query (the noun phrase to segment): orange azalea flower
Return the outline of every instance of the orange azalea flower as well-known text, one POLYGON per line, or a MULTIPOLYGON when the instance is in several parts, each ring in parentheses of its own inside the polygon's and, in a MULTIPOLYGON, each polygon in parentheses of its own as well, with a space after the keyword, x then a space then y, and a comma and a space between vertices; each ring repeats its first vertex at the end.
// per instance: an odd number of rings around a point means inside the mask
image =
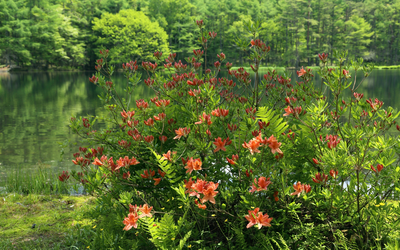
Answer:
MULTIPOLYGON (((252 187, 252 189, 248 192, 252 193, 258 190, 257 189, 257 188, 254 184, 253 182, 252 187)), ((256 182, 256 179, 255 180, 256 182)))
POLYGON ((311 190, 311 186, 307 184, 301 184, 301 182, 297 182, 297 183, 293 185, 293 186, 295 190, 295 192, 290 194, 293 195, 298 195, 298 198, 302 192, 304 192, 309 193, 311 190))
POLYGON ((249 215, 246 215, 245 217, 249 222, 249 224, 247 226, 248 229, 256 224, 258 225, 258 229, 261 229, 262 226, 266 226, 269 227, 271 226, 270 222, 271 222, 273 218, 269 218, 268 214, 263 215, 263 213, 261 212, 259 212, 259 208, 255 208, 253 211, 249 210, 248 211, 249 215))
POLYGON ((160 141, 163 143, 165 143, 167 141, 167 137, 165 136, 159 136, 160 141))
POLYGON ((273 195, 274 197, 274 199, 276 202, 279 201, 278 193, 280 192, 276 191, 275 191, 273 195))
POLYGON ((247 215, 245 215, 245 217, 249 222, 247 226, 247 228, 249 228, 253 226, 257 223, 256 218, 257 215, 259 211, 259 208, 255 208, 253 211, 249 210, 248 211, 249 214, 247 215))
POLYGON ((145 119, 144 124, 148 126, 153 126, 154 124, 154 120, 151 118, 150 118, 146 121, 145 119))
POLYGON ((159 184, 161 180, 161 178, 154 178, 152 179, 156 182, 154 184, 155 186, 159 184))
POLYGON ((101 162, 107 162, 107 156, 103 155, 102 155, 100 159, 101 162))
POLYGON ((203 112, 202 116, 199 116, 200 121, 199 121, 194 124, 203 124, 201 123, 206 122, 208 126, 209 125, 211 125, 212 124, 211 117, 212 116, 208 115, 204 112, 203 112))
POLYGON ((149 169, 150 170, 144 170, 144 174, 141 174, 141 177, 145 179, 150 179, 151 176, 152 178, 155 174, 155 171, 153 171, 149 169))
POLYGON ((211 115, 218 117, 222 116, 223 117, 227 116, 229 114, 229 110, 227 110, 220 108, 218 108, 214 110, 211 113, 211 115))
POLYGON ((151 206, 152 207, 148 207, 148 206, 146 203, 143 207, 141 206, 140 205, 139 210, 143 213, 138 217, 140 218, 148 216, 146 217, 152 217, 152 214, 150 213, 153 207, 151 206))
POLYGON ((164 120, 166 117, 165 113, 161 113, 157 116, 153 116, 156 121, 164 120))
POLYGON ((229 110, 221 109, 220 110, 221 116, 225 117, 226 116, 229 114, 229 110))
POLYGON ((282 115, 285 116, 289 116, 289 115, 294 113, 293 109, 289 106, 288 107, 284 109, 286 113, 282 115))
POLYGON ((206 205, 202 204, 198 204, 198 208, 205 210, 207 208, 206 205))
MULTIPOLYGON (((171 162, 172 162, 171 156, 171 152, 170 150, 166 153, 168 154, 163 154, 163 158, 162 156, 161 160, 167 160, 171 162)), ((175 151, 173 151, 172 153, 174 156, 177 152, 175 151)))
POLYGON ((218 188, 219 183, 208 182, 210 183, 206 184, 202 193, 204 194, 204 196, 201 200, 201 203, 206 203, 204 202, 209 201, 214 204, 215 204, 215 200, 214 198, 217 194, 219 192, 214 190, 218 188))
POLYGON ((255 129, 252 133, 253 136, 258 136, 260 133, 260 131, 256 130, 255 129))
POLYGON ((383 167, 383 165, 382 164, 378 164, 377 167, 377 169, 375 169, 371 164, 371 169, 376 173, 380 173, 382 171, 383 167))
POLYGON ((197 182, 192 184, 191 188, 196 191, 190 193, 190 196, 197 196, 199 199, 201 192, 202 194, 204 190, 207 183, 206 181, 199 179, 197 179, 197 182))
POLYGON ((269 218, 269 215, 267 214, 263 215, 262 212, 259 212, 257 218, 258 229, 261 229, 262 226, 270 227, 271 226, 270 222, 271 222, 273 218, 269 218))
POLYGON ((232 155, 232 159, 226 158, 228 162, 229 163, 233 165, 235 165, 237 160, 239 159, 238 155, 236 154, 237 155, 232 155))
POLYGON ((268 178, 264 177, 260 177, 257 183, 257 179, 255 177, 253 184, 252 183, 252 188, 249 192, 253 193, 254 192, 256 191, 267 190, 267 188, 272 182, 271 183, 269 176, 268 178), (258 188, 257 188, 255 184, 259 185, 258 186, 258 188))
POLYGON ((237 130, 237 125, 234 125, 228 124, 228 129, 232 132, 237 130))
POLYGON ((215 116, 219 117, 220 115, 219 109, 216 109, 214 110, 210 113, 214 116, 215 116))
POLYGON ((300 183, 302 182, 298 182, 295 184, 293 184, 293 186, 295 190, 296 191, 290 194, 293 195, 298 195, 299 198, 300 194, 304 191, 304 188, 302 184, 300 183))
POLYGON ((63 171, 61 175, 58 177, 61 182, 67 181, 69 179, 70 175, 68 175, 68 171, 63 171))
POLYGON ((272 184, 271 183, 269 176, 268 178, 264 177, 260 177, 258 181, 258 185, 259 187, 258 191, 265 190, 267 190, 268 185, 272 184))
POLYGON ((309 193, 311 190, 311 186, 308 184, 306 184, 302 187, 304 187, 304 191, 307 193, 309 193))
POLYGON ((158 101, 158 97, 156 95, 155 97, 150 99, 152 101, 150 102, 156 103, 154 102, 158 101))
POLYGON ((136 204, 134 205, 129 204, 129 213, 137 213, 138 212, 138 208, 136 204))
POLYGON ((330 174, 335 180, 338 174, 338 172, 336 169, 336 171, 332 169, 332 170, 329 171, 330 174))
POLYGON ((123 179, 127 179, 130 178, 130 174, 131 175, 129 171, 127 173, 123 173, 123 179))
POLYGON ((262 134, 260 131, 255 138, 252 139, 256 140, 261 144, 263 144, 260 146, 263 146, 267 144, 268 142, 267 138, 265 137, 266 138, 262 139, 262 134))
POLYGON ((185 137, 190 133, 190 129, 189 129, 185 127, 186 128, 180 128, 177 130, 175 130, 175 133, 178 135, 173 138, 174 139, 179 139, 183 136, 185 136, 185 137))
POLYGON ((193 186, 194 182, 192 179, 192 177, 187 181, 188 180, 184 180, 186 190, 185 193, 189 193, 192 189, 192 184, 193 186))
MULTIPOLYGON (((188 170, 185 172, 191 174, 194 169, 193 166, 192 161, 189 160, 187 163, 187 164, 184 168, 188 170)), ((191 159, 193 159, 192 157, 191 159)))
POLYGON ((327 134, 325 142, 327 139, 328 141, 327 145, 329 149, 331 149, 336 148, 336 147, 341 140, 337 135, 333 136, 334 135, 328 135, 327 134))
POLYGON ((154 139, 155 138, 151 135, 149 136, 144 137, 144 140, 148 143, 152 143, 154 139))
POLYGON ((108 162, 109 166, 113 172, 114 170, 115 172, 115 168, 118 166, 114 163, 113 158, 114 157, 110 157, 110 159, 108 159, 108 162))
POLYGON ((96 157, 94 162, 92 164, 99 166, 102 166, 104 164, 96 157))
POLYGON ((195 90, 190 89, 188 92, 189 95, 194 97, 200 94, 201 92, 201 91, 199 88, 198 90, 194 89, 195 90))
POLYGON ((117 167, 114 169, 117 170, 122 167, 127 167, 131 165, 136 165, 140 163, 140 161, 139 163, 135 157, 131 157, 133 158, 131 159, 130 160, 128 156, 125 156, 123 159, 121 156, 119 160, 117 160, 117 167))
POLYGON ((226 143, 226 138, 223 142, 220 137, 216 138, 214 142, 212 143, 218 147, 214 150, 214 152, 218 152, 219 150, 226 151, 225 145, 226 143))
POLYGON ((201 170, 202 163, 200 159, 201 158, 195 159, 194 160, 192 156, 187 162, 187 166, 186 164, 185 169, 187 169, 186 173, 192 174, 190 173, 194 170, 201 170))
POLYGON ((201 170, 202 163, 199 157, 198 159, 192 160, 193 168, 195 170, 201 170))
POLYGON ((317 173, 315 177, 314 179, 314 177, 312 178, 313 182, 317 183, 318 184, 327 182, 328 178, 328 175, 317 173))
POLYGON ((139 218, 137 214, 138 213, 130 213, 129 212, 128 217, 125 218, 123 222, 125 225, 126 226, 122 229, 127 231, 131 229, 132 227, 137 228, 137 221, 139 218))
POLYGON ((300 77, 304 75, 306 73, 306 69, 305 71, 303 67, 299 70, 301 71, 297 71, 297 75, 300 77))
POLYGON ((259 140, 255 138, 254 138, 250 140, 249 143, 244 142, 244 143, 241 145, 245 148, 249 149, 251 154, 253 155, 255 153, 261 153, 261 152, 258 148, 261 146, 259 140))
POLYGON ((147 102, 146 102, 142 99, 138 100, 136 100, 136 104, 138 108, 142 110, 143 109, 147 109, 149 105, 148 104, 147 102))
POLYGON ((160 177, 164 177, 166 173, 162 171, 159 169, 158 168, 158 173, 162 176, 160 177))
POLYGON ((279 154, 275 155, 275 158, 278 160, 282 158, 283 158, 284 155, 283 152, 281 153, 277 153, 279 154))
POLYGON ((154 102, 157 107, 165 107, 169 105, 170 104, 170 100, 159 100, 154 102))
POLYGON ((267 127, 267 123, 265 122, 258 121, 259 129, 261 130, 266 127, 267 127))
POLYGON ((186 158, 186 159, 182 157, 181 160, 182 160, 182 164, 185 165, 189 159, 189 157, 186 158))
POLYGON ((72 160, 72 161, 75 165, 79 165, 84 161, 83 157, 76 157, 76 160, 72 160))
POLYGON ((133 158, 130 160, 128 165, 136 165, 140 163, 140 161, 139 163, 135 157, 131 157, 133 158))
POLYGON ((121 116, 126 119, 128 118, 128 115, 124 109, 121 113, 121 116))
POLYGON ((118 166, 116 170, 120 168, 125 166, 125 162, 121 156, 119 160, 117 160, 117 166, 118 166))
POLYGON ((141 177, 145 179, 149 178, 148 170, 144 170, 144 174, 141 174, 141 177))
POLYGON ((282 154, 284 153, 278 148, 281 146, 281 143, 278 143, 278 142, 274 136, 275 135, 271 135, 271 137, 269 137, 266 141, 271 150, 271 153, 276 154, 274 153, 282 154))

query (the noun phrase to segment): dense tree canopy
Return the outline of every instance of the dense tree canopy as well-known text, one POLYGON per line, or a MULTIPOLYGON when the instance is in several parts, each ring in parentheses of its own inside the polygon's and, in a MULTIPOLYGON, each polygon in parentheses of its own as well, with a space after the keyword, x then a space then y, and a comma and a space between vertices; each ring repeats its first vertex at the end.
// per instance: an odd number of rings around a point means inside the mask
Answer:
MULTIPOLYGON (((238 38, 249 43, 243 23, 261 21, 260 37, 271 47, 271 53, 263 64, 282 66, 302 66, 318 64, 317 54, 323 52, 332 53, 332 49, 348 50, 350 57, 362 56, 366 61, 388 65, 399 64, 400 39, 398 25, 400 18, 400 0, 261 0, 131 0, 127 1, 117 0, 78 0, 74 1, 58 0, 0 0, 0 64, 13 63, 23 66, 37 66, 60 65, 76 67, 92 66, 100 48, 107 47, 116 55, 121 51, 125 55, 146 59, 147 54, 140 52, 145 46, 150 50, 163 43, 164 38, 169 44, 164 53, 170 50, 178 53, 178 58, 183 59, 189 56, 192 51, 201 47, 195 45, 198 38, 194 20, 206 19, 206 29, 214 31, 219 34, 207 51, 213 54, 223 51, 235 63, 247 63, 244 58, 248 52, 241 50, 237 44, 238 38), (133 33, 119 30, 117 34, 105 35, 112 30, 106 17, 113 17, 113 20, 125 25, 126 29, 135 22, 149 25, 148 29, 164 37, 156 41, 152 38, 153 33, 140 33, 133 37, 133 33), (135 13, 135 20, 123 20, 127 13, 135 13), (132 48, 135 52, 125 53, 132 48)), ((117 56, 115 62, 128 59, 117 56)))
POLYGON ((168 36, 164 30, 159 26, 158 22, 152 22, 142 11, 128 10, 122 10, 117 14, 104 13, 101 18, 102 19, 95 18, 93 22, 93 29, 96 33, 98 38, 96 44, 105 48, 110 48, 110 53, 111 63, 116 63, 121 64, 130 60, 149 60, 153 58, 154 51, 158 50, 162 51, 167 55, 169 54, 168 41, 168 36))

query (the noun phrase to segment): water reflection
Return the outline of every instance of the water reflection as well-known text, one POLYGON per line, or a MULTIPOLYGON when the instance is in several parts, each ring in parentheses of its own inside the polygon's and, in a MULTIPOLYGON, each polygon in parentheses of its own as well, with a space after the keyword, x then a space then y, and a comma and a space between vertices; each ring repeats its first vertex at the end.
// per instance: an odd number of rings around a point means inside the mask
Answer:
MULTIPOLYGON (((96 115, 103 111, 98 96, 101 90, 87 80, 92 73, 88 72, 65 72, 63 73, 4 73, 0 74, 0 173, 7 169, 28 168, 39 164, 44 164, 50 168, 69 166, 72 153, 76 151, 76 146, 72 145, 79 140, 68 128, 70 116, 96 115), (65 153, 65 162, 60 162, 60 148, 59 143, 69 139, 72 139, 65 153)), ((140 93, 146 93, 141 86, 137 91, 136 97, 146 98, 140 93)), ((115 76, 115 84, 124 82, 122 75, 115 76)))
MULTIPOLYGON (((57 73, 0 73, 0 173, 8 169, 23 168, 30 168, 40 165, 57 170, 72 167, 71 159, 72 153, 76 151, 74 143, 78 143, 78 139, 68 128, 70 116, 94 115, 105 112, 97 96, 101 93, 99 89, 87 80, 93 74, 89 72, 61 72, 57 73), (71 141, 65 152, 65 161, 60 163, 60 148, 59 143, 69 139, 71 141)), ((400 98, 396 98, 396 93, 400 93, 400 87, 398 83, 400 76, 400 70, 375 70, 356 92, 363 92, 366 98, 376 98, 393 107, 400 107, 400 98)), ((152 91, 145 86, 140 86, 135 90, 134 99, 147 98, 153 95, 152 91)), ((117 86, 125 85, 126 82, 122 75, 115 75, 114 82, 117 86)), ((292 82, 297 80, 293 70, 292 75, 292 82)), ((320 83, 320 78, 316 75, 316 81, 320 83)), ((362 77, 360 72, 358 79, 362 77)))
MULTIPOLYGON (((363 81, 361 85, 357 88, 356 92, 364 94, 364 98, 377 98, 384 102, 384 107, 391 106, 398 109, 400 106, 400 99, 396 98, 395 94, 400 92, 400 70, 386 70, 373 70, 370 76, 363 81)), ((302 81, 297 76, 296 71, 290 70, 285 72, 286 74, 290 76, 292 80, 292 84, 296 83, 296 81, 302 81)), ((321 78, 314 69, 315 82, 315 86, 321 87, 321 78)), ((363 72, 358 71, 356 81, 357 79, 356 87, 360 83, 363 78, 363 72)), ((355 77, 354 71, 349 70, 352 77, 351 80, 354 81, 355 77)), ((350 96, 351 94, 350 90, 346 90, 344 93, 345 96, 350 96)), ((262 79, 263 75, 268 73, 268 71, 263 71, 265 72, 260 72, 260 78, 262 79)), ((278 73, 280 76, 285 71, 279 71, 278 73)), ((326 85, 322 85, 322 89, 325 89, 326 85)), ((254 73, 253 75, 253 82, 254 80, 254 73)), ((226 76, 227 74, 223 75, 226 76)))

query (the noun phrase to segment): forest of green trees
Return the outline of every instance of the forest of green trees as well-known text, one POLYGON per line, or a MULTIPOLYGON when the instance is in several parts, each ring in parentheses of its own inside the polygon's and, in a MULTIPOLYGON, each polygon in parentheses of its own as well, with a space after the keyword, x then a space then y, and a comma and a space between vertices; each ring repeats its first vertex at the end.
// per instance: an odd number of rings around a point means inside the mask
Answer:
POLYGON ((148 60, 155 50, 162 50, 165 55, 172 51, 176 52, 180 60, 192 55, 193 49, 199 49, 198 28, 193 21, 203 19, 207 30, 215 31, 219 36, 209 44, 208 54, 215 55, 222 50, 231 62, 241 65, 248 64, 245 60, 247 51, 240 50, 239 39, 247 43, 251 39, 245 29, 245 22, 260 20, 262 26, 259 37, 271 47, 271 52, 263 64, 271 66, 309 66, 318 63, 318 53, 332 53, 333 49, 348 50, 350 57, 363 57, 365 61, 372 62, 378 65, 399 65, 400 33, 400 0, 35 0, 0 0, 0 64, 15 64, 20 66, 37 68, 53 66, 80 68, 92 67, 100 49, 109 48, 113 62, 118 64, 130 60, 148 60))

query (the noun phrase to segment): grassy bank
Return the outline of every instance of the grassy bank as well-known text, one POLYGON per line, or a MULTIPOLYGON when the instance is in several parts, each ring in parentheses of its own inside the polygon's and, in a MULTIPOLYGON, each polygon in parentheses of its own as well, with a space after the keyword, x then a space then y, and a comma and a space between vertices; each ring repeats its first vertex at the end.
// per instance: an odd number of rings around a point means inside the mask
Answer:
POLYGON ((0 197, 0 249, 65 249, 70 231, 78 224, 83 225, 89 225, 91 222, 83 216, 85 212, 92 208, 94 204, 93 198, 86 196, 48 195, 38 195, 36 194, 22 195, 15 193, 7 194, 3 193, 0 197))
POLYGON ((122 231, 123 226, 122 219, 112 210, 122 208, 117 205, 109 210, 98 209, 98 204, 95 197, 79 195, 78 196, 70 195, 74 186, 83 189, 70 178, 67 183, 59 181, 57 174, 39 169, 32 171, 18 171, 7 173, 7 177, 0 178, 0 250, 19 249, 41 249, 45 250, 52 249, 132 249, 136 241, 122 231))
POLYGON ((67 184, 58 180, 58 175, 49 171, 45 169, 39 168, 35 170, 24 170, 8 171, 2 181, 0 181, 0 185, 4 190, 5 192, 12 193, 10 192, 28 195, 29 194, 40 194, 44 195, 57 194, 69 194, 73 190, 74 184, 72 181, 67 184))
POLYGON ((378 69, 400 69, 400 65, 393 65, 389 66, 376 66, 373 68, 378 69))
POLYGON ((39 168, 35 170, 27 171, 18 170, 6 173, 0 180, 0 250, 11 249, 71 249, 65 247, 73 245, 74 240, 71 235, 72 230, 76 230, 77 225, 81 226, 89 225, 93 222, 87 218, 86 213, 95 206, 93 197, 80 195, 75 197, 70 195, 78 185, 73 183, 67 184, 58 180, 58 176, 50 171, 39 168))

